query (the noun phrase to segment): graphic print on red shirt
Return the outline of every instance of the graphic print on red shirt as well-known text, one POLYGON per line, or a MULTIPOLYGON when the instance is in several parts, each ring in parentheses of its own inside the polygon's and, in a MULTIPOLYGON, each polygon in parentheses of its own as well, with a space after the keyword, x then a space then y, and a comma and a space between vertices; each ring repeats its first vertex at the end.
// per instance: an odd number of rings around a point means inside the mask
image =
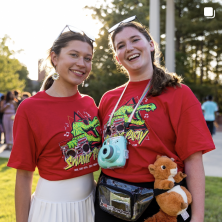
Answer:
POLYGON ((91 156, 95 160, 97 159, 100 145, 101 138, 97 129, 100 125, 98 118, 95 116, 92 120, 90 114, 84 111, 84 115, 79 112, 74 112, 74 117, 69 117, 69 123, 66 123, 65 129, 68 131, 63 135, 69 138, 59 143, 59 145, 63 154, 64 161, 68 164, 64 169, 67 170, 75 166, 74 171, 78 171, 83 169, 90 168, 97 165, 97 162, 92 164, 88 166, 83 166, 89 163, 91 156), (69 137, 71 133, 72 137, 69 137))
POLYGON ((49 96, 44 90, 31 97, 23 101, 19 106, 16 115, 13 128, 14 143, 12 151, 9 159, 8 166, 18 169, 34 171, 37 166, 41 178, 54 181, 68 179, 84 175, 98 170, 99 166, 97 162, 97 157, 100 146, 101 132, 98 116, 98 109, 93 99, 86 95, 81 94, 78 92, 74 95, 70 97, 55 97, 49 96))
MULTIPOLYGON (((148 117, 148 113, 152 111, 153 112, 155 111, 157 107, 154 103, 141 103, 137 108, 134 114, 131 122, 125 136, 128 141, 132 146, 136 146, 142 144, 143 140, 148 139, 149 129, 149 127, 145 121, 141 116, 140 111, 145 111, 146 112, 145 117, 149 118, 148 117)), ((110 134, 107 134, 107 127, 108 121, 104 126, 103 133, 104 137, 104 141, 105 140, 110 137, 119 136, 124 136, 125 133, 124 128, 124 123, 128 122, 128 120, 130 116, 137 104, 140 98, 136 97, 131 99, 123 105, 116 111, 115 112, 112 118, 111 123, 110 134)))
MULTIPOLYGON (((127 147, 129 152, 129 156, 124 167, 112 169, 101 169, 105 174, 112 177, 121 179, 130 182, 149 182, 154 181, 153 175, 151 175, 147 166, 155 161, 157 155, 167 156, 174 159, 180 171, 184 172, 184 160, 196 152, 206 153, 215 148, 210 134, 202 114, 200 103, 190 89, 182 83, 181 87, 174 88, 169 86, 161 95, 154 97, 144 98, 134 114, 129 128, 126 132, 126 138, 128 142, 127 147)), ((121 86, 105 93, 100 101, 99 112, 100 121, 102 121, 103 137, 103 141, 110 136, 118 136, 124 133, 123 121, 128 122, 129 117, 141 96, 149 80, 135 82, 129 82, 128 86, 112 118, 110 126, 110 132, 106 132, 109 119, 111 114, 125 87, 121 86)))

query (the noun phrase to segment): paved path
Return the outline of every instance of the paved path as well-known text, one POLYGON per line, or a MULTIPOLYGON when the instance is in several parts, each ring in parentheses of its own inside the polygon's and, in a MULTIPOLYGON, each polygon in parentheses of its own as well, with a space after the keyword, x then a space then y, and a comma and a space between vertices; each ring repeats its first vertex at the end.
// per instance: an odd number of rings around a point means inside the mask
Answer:
MULTIPOLYGON (((220 131, 213 136, 213 139, 216 146, 216 150, 210 152, 203 155, 203 160, 205 171, 205 175, 208 176, 222 177, 222 132, 220 131)), ((7 158, 9 158, 10 154, 10 151, 6 150, 4 150, 6 147, 6 145, 0 145, 0 157, 7 158)))
POLYGON ((203 155, 203 160, 205 171, 205 175, 210 176, 222 177, 222 132, 217 132, 216 135, 213 136, 214 144, 215 142, 216 149, 210 152, 203 155))
POLYGON ((2 145, 1 143, 0 148, 0 157, 5 158, 9 158, 11 152, 7 150, 3 150, 7 147, 6 146, 5 144, 2 145))

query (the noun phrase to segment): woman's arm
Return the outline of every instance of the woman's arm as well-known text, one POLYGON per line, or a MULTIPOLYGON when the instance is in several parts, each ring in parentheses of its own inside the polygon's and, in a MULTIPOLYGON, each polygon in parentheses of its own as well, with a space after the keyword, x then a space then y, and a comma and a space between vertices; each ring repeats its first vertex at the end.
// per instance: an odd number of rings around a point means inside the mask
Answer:
POLYGON ((184 161, 185 163, 185 172, 187 175, 187 182, 188 190, 190 191, 192 195, 193 201, 191 205, 192 213, 192 217, 191 222, 203 222, 204 220, 204 213, 205 193, 205 176, 202 158, 202 152, 201 151, 195 153, 190 156, 184 161))
POLYGON ((33 172, 24 170, 19 170, 18 168, 16 176, 15 195, 15 200, 16 218, 16 222, 26 222, 28 221, 28 217, 30 206, 31 196, 32 182, 33 176, 33 172))
POLYGON ((3 112, 8 108, 10 107, 10 103, 6 103, 5 105, 4 103, 1 107, 1 112, 3 112))

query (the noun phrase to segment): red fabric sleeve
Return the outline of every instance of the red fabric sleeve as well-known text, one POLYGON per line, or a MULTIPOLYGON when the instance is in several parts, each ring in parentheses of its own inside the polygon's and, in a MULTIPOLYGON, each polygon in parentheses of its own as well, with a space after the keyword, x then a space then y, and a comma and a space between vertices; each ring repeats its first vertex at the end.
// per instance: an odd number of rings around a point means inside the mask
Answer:
POLYGON ((212 150, 216 148, 215 147, 212 138, 208 129, 202 113, 201 107, 199 103, 196 103, 196 104, 190 107, 182 113, 181 113, 176 134, 177 134, 177 139, 175 147, 175 149, 178 155, 183 161, 191 155, 196 152, 201 151, 203 152, 203 154, 212 150))
POLYGON ((29 123, 26 117, 21 116, 23 115, 16 114, 16 115, 13 128, 13 138, 14 142, 11 154, 7 166, 19 169, 30 171, 34 171, 36 166, 36 146, 34 137, 29 123))

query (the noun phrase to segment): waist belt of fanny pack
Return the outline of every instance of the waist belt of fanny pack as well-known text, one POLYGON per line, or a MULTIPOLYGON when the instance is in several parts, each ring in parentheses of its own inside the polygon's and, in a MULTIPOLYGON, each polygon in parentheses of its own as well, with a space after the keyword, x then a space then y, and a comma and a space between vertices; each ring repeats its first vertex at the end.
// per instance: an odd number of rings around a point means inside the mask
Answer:
POLYGON ((97 185, 98 187, 97 197, 99 201, 100 208, 105 211, 120 219, 128 221, 136 221, 143 213, 147 208, 151 202, 154 197, 154 190, 133 185, 117 180, 102 174, 100 177, 97 185))

